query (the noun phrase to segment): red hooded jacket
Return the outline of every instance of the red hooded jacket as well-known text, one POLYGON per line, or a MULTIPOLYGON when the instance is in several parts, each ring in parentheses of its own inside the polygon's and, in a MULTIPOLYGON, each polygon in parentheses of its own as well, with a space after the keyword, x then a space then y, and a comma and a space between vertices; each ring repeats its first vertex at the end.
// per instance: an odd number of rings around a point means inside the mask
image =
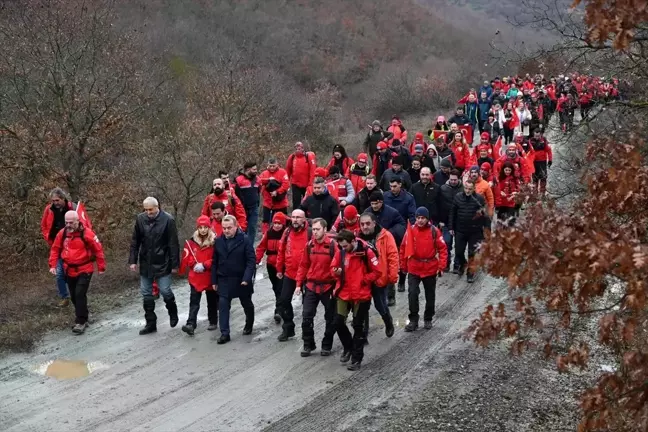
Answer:
POLYGON ((303 188, 305 188, 311 185, 315 176, 316 162, 315 154, 312 152, 304 152, 300 155, 293 153, 288 157, 286 165, 286 171, 290 180, 291 184, 303 188))
POLYGON ((213 256, 215 235, 210 233, 207 238, 201 241, 197 230, 192 237, 184 243, 183 255, 180 265, 179 273, 182 274, 189 270, 188 280, 190 285, 195 288, 196 291, 201 292, 207 290, 213 290, 211 279, 211 269, 213 256), (205 269, 202 273, 194 272, 193 267, 198 263, 202 263, 205 269))
POLYGON ((381 278, 381 272, 378 259, 373 251, 364 241, 357 239, 357 243, 355 248, 352 252, 348 252, 338 249, 331 265, 331 272, 338 280, 337 286, 335 290, 337 297, 344 301, 350 302, 369 301, 372 297, 371 289, 372 283, 381 278), (336 268, 343 268, 342 274, 338 276, 332 271, 336 268))
POLYGON ((400 266, 402 271, 415 275, 421 278, 432 276, 436 276, 440 270, 444 268, 448 257, 447 247, 442 234, 437 228, 430 224, 421 228, 416 224, 408 229, 402 241, 400 248, 400 266), (412 257, 407 257, 408 243, 412 241, 415 243, 409 246, 413 252, 412 257))
POLYGON ((308 241, 308 236, 309 228, 307 222, 302 229, 296 230, 291 226, 285 229, 279 244, 277 259, 277 273, 283 273, 285 277, 296 280, 297 278, 300 263, 305 251, 306 245, 308 241))
POLYGON ((76 277, 83 273, 93 273, 95 260, 99 272, 104 272, 106 268, 105 258, 102 246, 94 232, 80 224, 81 230, 68 233, 65 228, 59 231, 51 247, 49 259, 49 268, 55 268, 59 257, 63 260, 65 274, 71 277, 76 277))
POLYGON ((283 168, 278 168, 276 171, 272 172, 266 169, 260 174, 259 179, 262 189, 262 203, 263 207, 271 209, 283 209, 288 207, 288 203, 287 192, 291 186, 287 172, 283 168), (271 182, 279 183, 279 188, 274 192, 278 192, 276 197, 272 197, 270 192, 266 189, 271 182))
POLYGON ((247 217, 241 201, 235 194, 232 189, 231 191, 230 189, 231 197, 227 195, 227 192, 223 192, 217 197, 213 192, 206 196, 202 209, 201 214, 206 216, 212 219, 213 217, 211 206, 214 202, 221 201, 225 206, 227 213, 235 217, 241 229, 245 231, 247 227, 247 217))
MULTIPOLYGON (((42 216, 41 223, 41 231, 44 238, 47 243, 52 246, 54 240, 50 238, 50 235, 54 221, 54 214, 51 209, 52 204, 48 204, 45 208, 42 216)), ((74 210, 74 205, 71 203, 66 201, 68 210, 74 210)))
POLYGON ((301 260, 297 277, 297 286, 303 286, 307 289, 316 293, 321 293, 329 291, 335 284, 335 279, 331 274, 331 264, 336 251, 337 251, 337 245, 335 241, 325 236, 321 243, 313 239, 308 242, 301 260))
POLYGON ((277 258, 279 251, 279 247, 285 228, 285 227, 278 231, 277 231, 272 227, 270 227, 263 236, 263 237, 256 249, 256 264, 260 263, 264 254, 267 255, 267 266, 277 267, 277 258))

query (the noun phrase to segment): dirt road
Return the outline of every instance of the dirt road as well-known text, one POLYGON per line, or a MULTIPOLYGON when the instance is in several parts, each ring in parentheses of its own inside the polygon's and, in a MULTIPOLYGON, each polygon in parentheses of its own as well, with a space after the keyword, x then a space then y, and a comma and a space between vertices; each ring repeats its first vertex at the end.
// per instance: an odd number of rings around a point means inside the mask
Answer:
MULTIPOLYGON (((506 292, 501 283, 483 275, 471 286, 455 275, 446 275, 441 279, 437 292, 437 314, 433 329, 408 334, 403 331, 407 315, 406 293, 398 293, 394 316, 398 323, 396 334, 390 339, 385 338, 382 320, 372 309, 371 331, 362 371, 351 373, 338 362, 341 346, 336 339, 333 357, 300 358, 301 339, 297 338, 283 344, 276 340, 281 329, 272 321, 273 305, 268 279, 258 280, 254 300, 257 311, 256 325, 252 336, 242 336, 243 314, 239 304, 232 311, 233 342, 223 346, 214 343, 218 332, 206 332, 205 310, 201 310, 199 326, 195 337, 189 337, 176 328, 168 328, 168 317, 161 301, 157 305, 159 332, 153 335, 139 336, 137 332, 143 321, 139 304, 120 310, 108 317, 99 317, 84 336, 60 333, 50 335, 35 353, 28 355, 13 355, 0 360, 0 423, 4 432, 53 431, 242 431, 267 430, 298 431, 344 429, 370 413, 371 409, 386 403, 395 404, 434 376, 441 368, 429 369, 421 365, 430 358, 465 345, 457 339, 459 333, 489 300, 506 292), (89 364, 80 378, 59 380, 42 374, 54 360, 77 360, 80 365, 89 364)), ((188 286, 176 284, 182 324, 188 308, 188 286)), ((321 308, 316 321, 316 333, 320 338, 323 332, 321 308)), ((295 298, 296 316, 301 314, 300 298, 295 298)))

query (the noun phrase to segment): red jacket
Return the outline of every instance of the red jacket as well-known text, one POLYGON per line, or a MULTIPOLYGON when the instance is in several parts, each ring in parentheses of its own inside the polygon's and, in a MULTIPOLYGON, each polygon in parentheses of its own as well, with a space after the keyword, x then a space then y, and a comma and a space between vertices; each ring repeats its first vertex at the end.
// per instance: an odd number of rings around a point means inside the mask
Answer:
POLYGON ((534 161, 552 162, 552 151, 551 147, 544 137, 537 141, 534 137, 529 139, 529 143, 534 151, 534 161))
POLYGON ((371 172, 370 168, 367 166, 363 169, 357 166, 357 163, 354 163, 350 168, 347 176, 351 182, 353 186, 354 190, 357 193, 365 187, 366 180, 366 176, 371 172))
POLYGON ((347 178, 343 176, 335 180, 327 180, 327 189, 330 184, 335 191, 333 196, 336 200, 339 198, 343 198, 347 196, 347 190, 346 186, 347 178))
POLYGON ((471 158, 470 148, 468 144, 464 145, 462 141, 458 146, 454 140, 453 140, 448 146, 454 154, 456 162, 455 167, 459 169, 465 169, 471 158))
MULTIPOLYGON (((337 201, 338 197, 337 195, 338 191, 336 185, 330 182, 326 182, 325 185, 330 195, 337 201)), ((312 195, 313 195, 313 186, 311 185, 307 187, 306 192, 302 201, 302 202, 308 197, 312 195)))
POLYGON ((333 224, 331 231, 335 232, 339 232, 343 230, 343 229, 348 230, 352 232, 357 235, 360 229, 359 216, 356 219, 355 223, 350 223, 345 219, 343 219, 343 212, 340 212, 340 214, 333 224))
MULTIPOLYGON (((54 221, 54 214, 51 209, 52 204, 48 204, 45 208, 42 216, 41 223, 41 231, 44 238, 47 243, 52 246, 54 239, 49 237, 50 235, 54 221)), ((73 210, 74 208, 73 204, 66 201, 67 206, 68 210, 73 210)))
POLYGON ((222 225, 222 221, 223 220, 219 221, 215 219, 211 219, 211 228, 215 233, 217 237, 221 236, 223 232, 222 225))
POLYGON ((205 290, 212 290, 211 272, 211 268, 213 256, 215 235, 211 234, 201 243, 198 242, 199 238, 196 231, 192 238, 188 240, 184 243, 183 256, 180 265, 179 273, 184 275, 188 268, 189 272, 188 279, 189 283, 196 291, 201 292, 205 290), (194 272, 193 267, 198 263, 202 263, 205 269, 202 273, 194 272))
POLYGON ((415 146, 418 144, 423 145, 423 150, 424 154, 427 153, 428 145, 429 144, 422 139, 420 140, 415 139, 410 145, 409 148, 410 153, 413 157, 415 154, 415 146))
POLYGON ((493 193, 495 198, 495 203, 496 207, 514 208, 516 204, 513 193, 520 191, 520 179, 512 175, 506 177, 495 185, 493 193))
POLYGON ((289 156, 286 165, 286 171, 291 183, 301 188, 305 188, 312 184, 315 176, 314 173, 316 166, 315 154, 312 152, 304 152, 301 156, 294 153, 289 156))
POLYGON ((445 266, 448 257, 447 247, 442 234, 437 228, 430 224, 422 228, 415 224, 406 233, 402 241, 400 249, 400 266, 402 271, 415 275, 421 278, 432 276, 436 276, 445 266), (408 258, 406 252, 410 241, 414 242, 413 248, 409 246, 413 251, 413 255, 408 258), (410 239, 410 232, 412 235, 410 239))
POLYGON ((300 263, 297 279, 297 286, 303 286, 307 289, 316 293, 328 292, 335 284, 335 279, 331 274, 331 264, 336 251, 338 249, 335 241, 326 236, 321 243, 313 239, 308 242, 304 253, 300 263))
POLYGON ((227 213, 235 217, 241 229, 245 231, 247 227, 247 218, 246 213, 241 201, 232 190, 230 190, 231 198, 224 192, 217 196, 213 192, 206 196, 202 209, 201 214, 207 216, 211 219, 213 216, 211 206, 214 202, 221 201, 225 206, 227 213))
MULTIPOLYGON (((346 174, 350 168, 354 163, 354 160, 349 157, 346 157, 342 162, 342 168, 340 174, 342 176, 346 175, 346 174)), ((330 161, 329 162, 325 168, 326 168, 327 172, 329 171, 331 167, 335 165, 336 160, 335 157, 331 157, 330 161)))
POLYGON ((375 254, 367 245, 364 241, 358 239, 356 249, 349 253, 337 250, 331 266, 331 272, 338 280, 337 286, 335 290, 337 297, 342 300, 350 302, 367 301, 371 300, 372 296, 371 289, 372 283, 381 278, 381 272, 378 259, 375 254), (338 277, 333 271, 334 268, 343 268, 342 274, 338 277), (344 259, 341 258, 344 253, 344 259))
POLYGON ((274 173, 266 169, 260 174, 259 179, 262 189, 262 201, 263 207, 274 209, 283 209, 289 206, 288 201, 287 192, 290 187, 290 181, 287 173, 283 168, 278 168, 274 173), (274 191, 278 192, 276 197, 272 197, 270 193, 267 189, 268 185, 271 183, 279 183, 279 188, 274 191))
POLYGON ((281 239, 285 230, 285 227, 278 231, 271 227, 263 236, 261 241, 256 249, 256 264, 260 263, 264 254, 267 255, 267 266, 277 267, 277 258, 281 239))
POLYGON ((94 232, 88 228, 84 228, 80 231, 76 231, 68 234, 65 229, 60 230, 51 246, 49 261, 49 268, 55 268, 59 257, 63 260, 65 274, 71 277, 75 277, 83 273, 93 273, 95 260, 99 272, 104 272, 106 268, 105 258, 102 246, 94 232), (80 237, 83 233, 83 239, 80 237))
POLYGON ((277 272, 283 274, 291 279, 296 280, 298 273, 300 263, 305 251, 306 245, 308 241, 308 225, 306 224, 304 228, 298 231, 291 226, 285 229, 279 244, 277 259, 277 272))
POLYGON ((509 159, 507 155, 505 154, 495 162, 493 170, 493 175, 498 179, 504 163, 508 161, 514 164, 515 170, 515 175, 519 177, 523 181, 527 183, 531 181, 531 174, 529 171, 528 166, 526 162, 522 157, 518 155, 513 159, 509 159))

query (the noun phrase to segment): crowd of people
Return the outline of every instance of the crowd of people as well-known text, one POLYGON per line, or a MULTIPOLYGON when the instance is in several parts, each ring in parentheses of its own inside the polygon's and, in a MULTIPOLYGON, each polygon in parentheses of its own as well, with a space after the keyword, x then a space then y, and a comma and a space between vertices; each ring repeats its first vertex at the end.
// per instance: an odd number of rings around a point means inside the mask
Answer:
MULTIPOLYGON (((313 325, 319 303, 323 305, 325 328, 319 351, 322 356, 330 356, 336 332, 343 348, 340 360, 351 370, 360 369, 368 336, 371 301, 385 323, 385 337, 392 337, 395 330, 390 308, 396 304, 396 291, 408 292, 409 313, 406 333, 419 329, 421 285, 424 293, 423 328, 433 327, 437 278, 451 272, 474 283, 476 272, 472 262, 485 232, 495 223, 514 224, 521 205, 518 195, 524 184, 541 194, 546 192, 547 173, 552 164, 552 148, 543 132, 556 111, 563 131, 571 129, 574 109, 579 105, 584 118, 595 101, 618 97, 615 83, 589 76, 574 74, 547 78, 543 76, 496 78, 464 96, 451 119, 440 115, 428 131, 410 133, 397 115, 384 127, 378 119, 370 125, 361 152, 352 158, 341 144, 333 147, 331 157, 318 167, 317 156, 298 141, 283 167, 271 156, 260 173, 256 162, 247 162, 233 179, 227 172, 220 172, 205 200, 192 237, 180 244, 174 218, 160 209, 157 199, 148 196, 143 202, 144 212, 137 216, 131 242, 129 261, 132 271, 139 271, 145 322, 141 335, 157 332, 156 295, 162 295, 173 328, 178 324, 178 310, 171 286, 173 273, 187 274, 191 292, 188 318, 181 331, 194 336, 203 291, 207 300, 208 330, 220 329, 219 345, 231 341, 229 319, 232 300, 238 298, 246 316, 243 335, 252 334, 256 310, 252 300, 256 270, 264 261, 275 299, 274 321, 282 328, 277 340, 284 343, 297 335, 292 300, 295 293, 302 296, 301 336, 304 344, 300 356, 309 357, 317 348, 313 325), (261 241, 256 241, 261 213, 261 241), (347 324, 350 313, 352 332, 347 324)), ((62 307, 71 299, 76 311, 75 333, 84 333, 88 323, 87 293, 95 263, 100 273, 106 266, 101 245, 85 213, 69 201, 63 189, 53 189, 42 219, 42 234, 51 246, 50 273, 55 274, 62 307)))

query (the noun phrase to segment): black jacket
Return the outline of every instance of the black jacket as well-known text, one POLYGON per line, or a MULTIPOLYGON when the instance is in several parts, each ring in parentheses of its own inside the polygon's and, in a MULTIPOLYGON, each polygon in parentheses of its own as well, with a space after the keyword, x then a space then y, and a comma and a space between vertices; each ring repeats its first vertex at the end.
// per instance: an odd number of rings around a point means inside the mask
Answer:
POLYGON ((485 213, 485 202, 484 197, 476 193, 468 196, 464 193, 459 193, 454 197, 453 206, 449 218, 449 229, 458 232, 467 234, 471 233, 480 232, 488 225, 489 220, 485 213))
POLYGON ((401 179, 402 185, 403 190, 409 191, 412 185, 411 179, 408 172, 404 168, 397 172, 392 168, 390 168, 384 172, 380 180, 379 184, 380 188, 384 191, 390 191, 390 183, 392 179, 397 177, 401 179))
POLYGON ((381 130, 375 133, 373 130, 369 131, 365 139, 363 147, 364 151, 369 154, 371 159, 377 151, 377 145, 379 142, 391 139, 393 136, 392 132, 381 130))
POLYGON ((429 213, 430 219, 433 223, 438 222, 439 215, 440 195, 440 186, 432 181, 430 181, 427 185, 419 181, 412 186, 411 193, 414 197, 416 207, 426 207, 429 213))
POLYGON ((255 265, 256 261, 254 248, 251 239, 239 229, 233 238, 229 239, 222 235, 217 238, 214 245, 213 259, 211 269, 211 276, 212 284, 218 285, 218 293, 220 297, 235 298, 253 293, 253 285, 255 278, 255 265), (247 282, 247 285, 240 285, 243 281, 247 282))
POLYGON ((459 193, 463 193, 463 187, 460 182, 456 187, 449 186, 451 185, 447 183, 441 186, 440 187, 439 205, 439 221, 448 225, 450 213, 453 205, 455 196, 459 193))
POLYGON ((362 189, 357 193, 352 205, 355 206, 359 214, 362 214, 366 209, 370 207, 370 203, 369 198, 372 192, 381 189, 377 186, 370 192, 366 187, 362 189))
POLYGON ((333 225, 333 223, 339 215, 339 206, 337 200, 326 191, 318 196, 314 194, 309 196, 301 203, 300 208, 305 212, 308 219, 323 218, 327 223, 329 230, 333 225))
POLYGON ((135 264, 139 262, 140 274, 145 277, 152 278, 165 276, 171 273, 173 269, 179 268, 180 259, 178 236, 174 217, 161 210, 155 218, 149 218, 146 213, 141 213, 137 216, 130 247, 129 264, 135 264))

